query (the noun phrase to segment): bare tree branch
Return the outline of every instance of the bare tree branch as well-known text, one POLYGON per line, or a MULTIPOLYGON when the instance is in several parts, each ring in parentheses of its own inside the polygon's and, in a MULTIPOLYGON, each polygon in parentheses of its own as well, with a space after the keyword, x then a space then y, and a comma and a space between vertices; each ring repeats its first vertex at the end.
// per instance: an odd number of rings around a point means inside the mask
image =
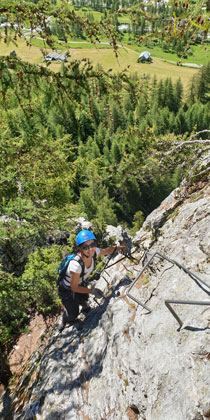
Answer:
POLYGON ((200 177, 201 175, 210 174, 210 168, 208 168, 198 173, 193 175, 192 178, 200 177))
POLYGON ((200 135, 204 133, 210 133, 210 130, 206 129, 201 131, 195 133, 195 134, 190 137, 189 141, 193 140, 195 138, 200 135))
POLYGON ((203 130, 192 135, 188 141, 179 142, 175 142, 172 144, 177 146, 167 152, 165 152, 165 155, 167 155, 171 154, 175 151, 184 146, 188 146, 196 144, 201 144, 205 145, 210 144, 210 139, 202 140, 193 140, 197 137, 202 134, 206 133, 210 133, 210 130, 206 130, 208 129, 204 130, 203 130))

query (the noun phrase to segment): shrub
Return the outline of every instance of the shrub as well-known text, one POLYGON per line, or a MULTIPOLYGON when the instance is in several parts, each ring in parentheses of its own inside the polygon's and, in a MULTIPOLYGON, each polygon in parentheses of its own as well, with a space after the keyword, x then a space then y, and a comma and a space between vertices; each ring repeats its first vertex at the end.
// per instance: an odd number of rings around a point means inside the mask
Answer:
POLYGON ((49 248, 38 248, 34 253, 29 256, 29 260, 25 267, 24 274, 23 272, 22 279, 23 283, 26 285, 29 295, 30 305, 42 314, 46 314, 59 309, 61 304, 57 291, 57 287, 56 283, 58 266, 62 258, 62 248, 56 245, 49 248))

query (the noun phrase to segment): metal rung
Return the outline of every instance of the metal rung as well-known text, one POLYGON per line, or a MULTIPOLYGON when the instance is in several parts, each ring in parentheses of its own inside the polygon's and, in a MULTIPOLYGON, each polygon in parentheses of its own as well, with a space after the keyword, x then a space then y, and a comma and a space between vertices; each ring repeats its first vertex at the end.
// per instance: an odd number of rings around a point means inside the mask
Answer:
POLYGON ((138 304, 148 311, 150 313, 152 312, 150 308, 149 308, 138 299, 131 295, 130 292, 131 290, 139 279, 144 271, 145 271, 146 267, 148 266, 152 259, 155 255, 155 253, 144 266, 140 273, 137 276, 134 280, 131 285, 128 289, 126 293, 127 296, 133 300, 138 304))
POLYGON ((139 301, 139 300, 128 293, 125 294, 129 297, 145 309, 150 313, 152 312, 151 309, 146 306, 146 305, 139 301))
MULTIPOLYGON (((138 299, 131 295, 130 292, 143 273, 154 257, 158 256, 161 259, 167 260, 169 262, 176 265, 190 276, 195 282, 199 282, 206 286, 206 287, 210 289, 210 285, 208 284, 181 264, 174 260, 170 259, 158 252, 155 252, 149 259, 140 272, 134 280, 128 289, 126 293, 126 295, 148 311, 148 312, 152 312, 150 308, 149 308, 145 305, 138 299)), ((172 303, 177 304, 182 304, 203 305, 210 305, 210 302, 189 301, 175 300, 165 300, 165 303, 167 307, 175 318, 181 327, 183 323, 174 310, 171 306, 170 304, 172 303)))
POLYGON ((177 314, 171 306, 171 304, 182 304, 199 305, 209 305, 210 307, 210 301, 207 302, 203 301, 192 301, 174 300, 165 300, 165 304, 174 317, 177 321, 182 328, 183 323, 177 314))

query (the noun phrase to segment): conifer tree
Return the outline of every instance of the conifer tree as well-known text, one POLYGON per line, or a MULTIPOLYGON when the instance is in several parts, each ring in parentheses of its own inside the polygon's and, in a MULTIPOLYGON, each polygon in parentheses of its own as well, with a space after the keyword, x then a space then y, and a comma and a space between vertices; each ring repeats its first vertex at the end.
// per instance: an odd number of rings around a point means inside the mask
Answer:
POLYGON ((195 74, 192 78, 192 79, 189 85, 188 92, 187 102, 192 104, 195 103, 196 99, 196 78, 195 74))
MULTIPOLYGON (((92 175, 91 179, 89 178, 88 182, 89 186, 84 188, 81 192, 80 199, 80 204, 88 220, 96 222, 96 220, 99 224, 103 223, 116 225, 117 219, 115 213, 113 209, 113 205, 112 201, 109 196, 107 188, 103 185, 100 180, 96 178, 92 175)), ((93 173, 97 176, 96 172, 93 173)))
POLYGON ((138 101, 135 112, 136 118, 140 121, 145 117, 148 111, 149 105, 149 97, 147 92, 146 89, 144 89, 141 94, 141 96, 138 101))
POLYGON ((92 118, 94 122, 96 128, 100 123, 100 114, 98 105, 94 97, 94 95, 91 99, 92 111, 92 118))
POLYGON ((192 79, 189 89, 188 96, 188 100, 193 103, 197 100, 198 100, 203 103, 208 103, 209 101, 210 85, 210 63, 206 64, 208 65, 202 67, 199 72, 197 76, 196 74, 192 79))
POLYGON ((158 134, 158 135, 167 133, 169 130, 169 121, 170 113, 168 107, 165 107, 161 109, 161 112, 157 113, 156 120, 156 128, 155 133, 158 134))
POLYGON ((178 112, 179 108, 182 106, 183 92, 183 86, 181 80, 181 78, 177 78, 179 79, 175 82, 174 91, 174 112, 178 112))
POLYGON ((169 111, 175 111, 175 104, 174 91, 172 83, 171 78, 167 78, 165 82, 164 97, 164 104, 167 108, 168 106, 169 111))
POLYGON ((150 99, 151 104, 153 104, 155 100, 156 102, 157 100, 157 78, 155 74, 152 80, 151 87, 151 101, 150 99))
POLYGON ((99 147, 98 146, 95 139, 94 139, 92 143, 92 149, 91 154, 93 159, 96 159, 100 157, 101 156, 99 147))
POLYGON ((86 145, 86 157, 87 155, 88 159, 93 160, 99 157, 100 157, 100 151, 98 146, 96 142, 96 140, 89 136, 86 145))
POLYGON ((113 164, 115 164, 120 162, 121 160, 121 153, 119 145, 117 139, 114 139, 112 143, 111 152, 110 150, 111 160, 113 164))
POLYGON ((130 99, 130 95, 127 93, 126 93, 123 99, 123 108, 126 115, 127 115, 129 111, 133 111, 133 105, 131 100, 130 99))
POLYGON ((205 128, 207 127, 203 127, 203 122, 204 112, 203 114, 204 109, 204 105, 198 102, 196 102, 192 107, 192 113, 193 123, 193 127, 197 127, 195 128, 199 131, 205 128))
POLYGON ((123 116, 123 115, 118 104, 119 103, 114 103, 112 100, 111 111, 112 115, 112 119, 113 119, 111 127, 112 127, 113 132, 116 132, 118 127, 122 127, 125 126, 125 122, 123 116))
POLYGON ((123 215, 123 219, 130 223, 132 222, 133 214, 137 212, 140 206, 141 200, 141 192, 140 187, 135 177, 131 175, 121 182, 121 185, 119 185, 117 194, 118 210, 123 215))
POLYGON ((86 145, 80 140, 79 142, 78 155, 83 158, 85 158, 87 152, 86 151, 86 145))
POLYGON ((157 97, 156 96, 152 102, 151 100, 151 108, 149 114, 150 119, 150 123, 151 127, 153 127, 155 134, 157 134, 157 127, 160 114, 160 110, 158 106, 157 99, 157 97))
POLYGON ((164 106, 164 102, 165 92, 163 83, 162 79, 161 79, 158 84, 157 91, 157 99, 158 107, 161 108, 164 106))
POLYGON ((103 148, 103 161, 105 166, 109 166, 111 161, 111 157, 110 150, 108 146, 108 144, 106 141, 103 148))
POLYGON ((171 133, 174 133, 175 127, 175 115, 172 111, 169 116, 169 118, 168 122, 169 126, 167 131, 171 133))
POLYGON ((183 109, 181 107, 177 114, 175 118, 175 133, 178 134, 183 134, 187 132, 188 131, 188 127, 187 123, 186 116, 183 109))
POLYGON ((189 131, 190 132, 197 129, 197 120, 195 116, 196 114, 195 107, 196 109, 196 104, 190 105, 186 112, 186 119, 189 131))
POLYGON ((206 104, 204 108, 203 115, 203 125, 202 129, 206 129, 207 127, 207 130, 209 126, 210 128, 210 108, 209 104, 206 104))
POLYGON ((209 102, 210 88, 210 61, 207 65, 202 67, 198 76, 197 85, 197 97, 202 103, 206 103, 209 102))
POLYGON ((106 132, 104 125, 101 121, 100 123, 97 130, 97 134, 95 136, 97 144, 101 151, 102 152, 104 144, 104 143, 106 132))
POLYGON ((127 116, 127 122, 128 126, 133 126, 134 124, 134 115, 133 111, 129 111, 129 112, 127 116))

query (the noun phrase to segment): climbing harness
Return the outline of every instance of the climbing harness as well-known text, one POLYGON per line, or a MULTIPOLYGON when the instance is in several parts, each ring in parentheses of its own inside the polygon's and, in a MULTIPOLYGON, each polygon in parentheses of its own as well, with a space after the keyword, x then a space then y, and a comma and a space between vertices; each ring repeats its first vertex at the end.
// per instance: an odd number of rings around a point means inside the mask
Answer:
MULTIPOLYGON (((140 305, 149 312, 151 313, 152 312, 150 308, 149 308, 138 299, 131 295, 131 291, 134 286, 145 270, 149 265, 154 258, 157 257, 166 260, 181 269, 191 277, 195 282, 197 284, 201 283, 209 289, 210 289, 210 285, 193 273, 184 266, 178 262, 174 260, 170 259, 158 252, 155 252, 144 265, 142 270, 141 271, 137 276, 129 287, 126 293, 126 295, 140 305)), ((182 328, 183 323, 175 311, 172 307, 171 304, 181 304, 186 305, 184 304, 199 305, 206 305, 210 306, 210 301, 201 301, 181 300, 165 300, 165 304, 166 306, 172 314, 182 328)))

